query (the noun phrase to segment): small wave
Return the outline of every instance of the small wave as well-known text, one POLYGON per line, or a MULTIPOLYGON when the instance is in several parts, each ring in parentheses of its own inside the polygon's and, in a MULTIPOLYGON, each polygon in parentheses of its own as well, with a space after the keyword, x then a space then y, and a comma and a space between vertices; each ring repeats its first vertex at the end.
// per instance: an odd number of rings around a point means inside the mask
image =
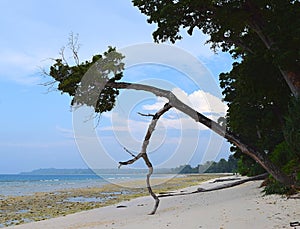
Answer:
POLYGON ((38 180, 41 182, 57 182, 61 180, 58 179, 46 179, 42 180, 38 180))

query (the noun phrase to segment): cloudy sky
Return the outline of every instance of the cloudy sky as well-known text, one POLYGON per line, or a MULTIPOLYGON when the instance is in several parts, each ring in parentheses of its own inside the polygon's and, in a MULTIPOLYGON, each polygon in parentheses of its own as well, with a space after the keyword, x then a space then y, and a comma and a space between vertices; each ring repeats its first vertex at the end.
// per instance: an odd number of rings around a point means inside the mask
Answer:
MULTIPOLYGON (((81 123, 70 107, 70 98, 55 91, 51 92, 42 84, 51 80, 41 74, 43 68, 47 70, 52 63, 50 58, 57 58, 62 47, 67 45, 70 34, 79 34, 80 52, 80 60, 90 59, 92 55, 104 52, 108 46, 115 46, 130 58, 124 74, 124 80, 149 84, 171 90, 182 100, 197 110, 215 119, 227 108, 220 102, 221 95, 217 81, 220 72, 229 70, 232 62, 227 54, 214 54, 205 43, 207 37, 197 31, 191 38, 183 30, 184 39, 171 46, 159 48, 154 54, 152 34, 156 26, 147 24, 146 19, 132 4, 130 0, 119 1, 115 0, 104 1, 90 0, 81 1, 61 0, 42 1, 36 0, 0 0, 0 26, 1 30, 0 45, 0 107, 1 111, 0 130, 0 173, 16 173, 41 168, 85 168, 89 166, 115 167, 118 160, 127 160, 130 156, 123 150, 124 146, 136 154, 139 150, 150 118, 138 116, 137 112, 154 113, 166 102, 163 98, 156 98, 148 93, 133 92, 128 90, 122 92, 113 112, 103 114, 97 126, 88 127, 81 123), (84 138, 85 130, 92 127, 92 132, 93 144, 84 138), (136 51, 141 54, 131 54, 136 51), (147 59, 150 55, 153 59, 147 59)), ((228 144, 200 125, 196 124, 186 116, 172 109, 161 119, 149 147, 150 156, 156 166, 170 167, 188 163, 195 165, 209 159, 216 160, 229 155, 228 144)), ((137 164, 142 167, 142 163, 137 164)))

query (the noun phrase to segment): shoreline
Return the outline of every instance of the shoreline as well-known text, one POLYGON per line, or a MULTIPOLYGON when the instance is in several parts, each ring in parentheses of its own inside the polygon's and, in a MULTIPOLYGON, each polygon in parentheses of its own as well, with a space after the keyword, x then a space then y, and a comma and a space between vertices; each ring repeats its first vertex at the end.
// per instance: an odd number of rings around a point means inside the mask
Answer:
MULTIPOLYGON (((290 228, 290 222, 300 221, 300 199, 289 199, 276 195, 263 196, 260 187, 261 181, 251 181, 241 185, 221 190, 182 196, 162 198, 156 215, 151 216, 147 215, 152 209, 153 201, 151 197, 141 197, 109 206, 81 212, 65 216, 37 222, 10 227, 12 229, 34 229, 66 228, 70 229, 115 228, 131 229, 169 228, 179 229, 184 228, 216 228, 220 229, 241 228, 268 228, 272 229, 277 228, 290 228)), ((197 189, 199 185, 179 190, 180 191, 192 191, 197 189)), ((205 181, 204 186, 209 183, 205 181)))
MULTIPOLYGON (((149 196, 148 192, 145 186, 145 179, 135 179, 131 181, 121 181, 116 184, 107 184, 96 187, 92 187, 67 189, 50 192, 38 192, 33 195, 15 196, 1 196, 0 223, 0 228, 4 228, 8 226, 30 223, 42 220, 46 220, 79 212, 115 204, 127 200, 142 196, 149 196)), ((212 174, 198 175, 181 175, 175 178, 171 179, 168 177, 151 179, 152 186, 155 192, 156 193, 165 192, 195 185, 207 180, 214 179, 224 176, 223 174, 212 174)))

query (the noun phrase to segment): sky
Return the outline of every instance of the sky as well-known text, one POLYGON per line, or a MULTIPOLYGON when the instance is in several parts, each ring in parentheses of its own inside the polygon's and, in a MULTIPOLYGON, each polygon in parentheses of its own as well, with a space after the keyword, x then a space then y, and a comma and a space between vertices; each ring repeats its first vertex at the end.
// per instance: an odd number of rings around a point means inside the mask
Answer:
MULTIPOLYGON (((153 85, 170 90, 179 98, 197 110, 216 120, 227 107, 221 101, 221 91, 218 87, 218 73, 230 71, 232 60, 228 54, 214 54, 204 42, 209 38, 197 30, 193 36, 188 36, 186 31, 182 31, 183 39, 175 44, 166 43, 156 49, 153 41, 152 34, 156 27, 147 23, 146 18, 130 1, 105 0, 101 1, 93 0, 78 1, 64 0, 25 0, 0 0, 0 26, 1 30, 0 43, 0 106, 1 112, 0 127, 0 174, 15 173, 42 168, 76 168, 117 167, 118 161, 130 159, 130 155, 125 152, 124 147, 135 153, 139 152, 150 118, 137 115, 137 112, 154 113, 167 101, 162 98, 157 98, 148 93, 134 92, 130 90, 122 91, 112 112, 102 114, 100 120, 85 120, 80 115, 81 110, 75 111, 70 106, 71 97, 42 85, 52 80, 43 74, 43 70, 47 71, 53 62, 53 58, 58 58, 62 47, 66 47, 71 33, 78 34, 80 46, 79 56, 82 61, 91 59, 92 55, 106 51, 108 46, 115 47, 127 56, 123 80, 153 85)), ((149 148, 149 156, 156 167, 174 167, 183 164, 197 165, 208 160, 218 160, 229 155, 229 144, 220 137, 215 136, 211 131, 197 124, 181 113, 172 108, 159 122, 149 148)), ((72 61, 67 50, 66 52, 67 61, 72 61)), ((85 118, 90 111, 83 108, 85 118)), ((143 162, 138 162, 136 167, 143 167, 143 162)))

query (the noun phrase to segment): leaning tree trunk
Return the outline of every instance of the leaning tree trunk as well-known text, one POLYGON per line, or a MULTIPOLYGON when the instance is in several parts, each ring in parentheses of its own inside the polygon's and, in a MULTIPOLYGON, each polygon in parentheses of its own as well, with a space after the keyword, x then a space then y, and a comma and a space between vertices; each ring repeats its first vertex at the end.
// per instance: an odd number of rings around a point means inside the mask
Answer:
MULTIPOLYGON (((257 35, 257 36, 268 50, 274 51, 278 51, 278 48, 276 44, 273 39, 264 32, 264 27, 268 24, 261 13, 261 11, 257 5, 252 1, 248 0, 249 1, 245 1, 243 9, 250 15, 251 15, 249 18, 248 25, 257 35)), ((286 82, 292 93, 296 98, 299 98, 300 94, 300 72, 292 70, 285 69, 284 70, 280 64, 278 64, 278 68, 281 74, 286 82)))
POLYGON ((235 134, 227 130, 222 126, 198 112, 193 109, 179 100, 172 92, 151 86, 139 84, 130 83, 122 82, 118 83, 114 82, 107 82, 108 86, 119 89, 127 89, 147 91, 152 93, 160 97, 164 97, 168 99, 171 106, 179 110, 187 115, 196 121, 204 125, 213 131, 226 139, 230 142, 235 145, 245 154, 249 156, 259 163, 270 174, 278 181, 286 186, 290 186, 294 185, 294 180, 283 172, 274 164, 270 160, 264 152, 260 152, 253 147, 248 144, 244 142, 235 134))
MULTIPOLYGON (((289 88, 293 95, 297 98, 299 98, 300 94, 300 73, 295 71, 291 71, 285 70, 282 69, 282 66, 278 65, 278 68, 280 72, 287 84, 289 88)), ((252 25, 252 27, 257 34, 259 38, 260 38, 262 42, 268 50, 276 50, 277 48, 271 40, 271 39, 267 37, 259 26, 256 26, 252 25)))
POLYGON ((280 71, 289 87, 291 91, 296 98, 299 98, 300 96, 300 74, 293 72, 283 71, 280 67, 280 71))

